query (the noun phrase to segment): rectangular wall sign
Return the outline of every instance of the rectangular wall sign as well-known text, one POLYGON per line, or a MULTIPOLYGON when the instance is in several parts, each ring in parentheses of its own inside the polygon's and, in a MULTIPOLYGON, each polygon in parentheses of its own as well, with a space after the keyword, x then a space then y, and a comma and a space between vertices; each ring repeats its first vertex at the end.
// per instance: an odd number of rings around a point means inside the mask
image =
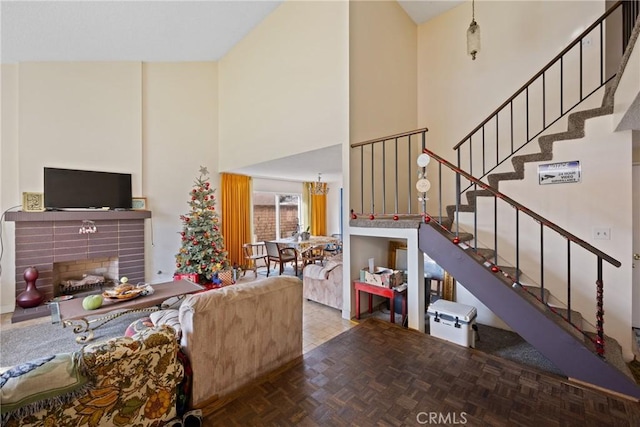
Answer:
POLYGON ((540 185, 563 183, 575 183, 581 181, 581 169, 579 161, 571 161, 569 162, 564 162, 542 165, 538 165, 538 177, 540 185))

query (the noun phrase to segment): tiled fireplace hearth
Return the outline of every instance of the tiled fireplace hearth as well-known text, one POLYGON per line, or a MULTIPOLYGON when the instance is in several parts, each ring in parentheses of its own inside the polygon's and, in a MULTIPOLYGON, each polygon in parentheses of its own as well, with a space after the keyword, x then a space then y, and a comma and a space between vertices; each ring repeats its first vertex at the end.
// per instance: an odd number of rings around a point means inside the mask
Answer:
MULTIPOLYGON (((62 211, 58 212, 7 212, 6 219, 15 222, 15 269, 16 297, 27 287, 22 275, 27 267, 34 266, 38 269, 39 277, 36 283, 37 288, 45 294, 45 302, 57 294, 60 277, 60 265, 65 272, 74 264, 79 265, 81 269, 87 269, 86 273, 103 273, 105 277, 114 279, 118 276, 127 276, 132 283, 143 282, 145 278, 144 245, 144 220, 151 217, 151 211, 62 211), (81 233, 82 226, 90 221, 95 225, 96 233, 81 233)), ((16 305, 12 320, 14 322, 50 315, 49 307, 44 304, 38 307, 23 309, 16 305)))

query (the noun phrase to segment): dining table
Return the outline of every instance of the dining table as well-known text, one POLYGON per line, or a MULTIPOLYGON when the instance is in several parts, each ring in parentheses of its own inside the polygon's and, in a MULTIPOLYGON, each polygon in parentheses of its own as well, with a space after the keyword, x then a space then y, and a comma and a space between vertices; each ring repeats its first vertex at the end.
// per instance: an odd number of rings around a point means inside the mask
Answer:
POLYGON ((325 246, 331 244, 339 243, 339 239, 335 237, 329 236, 310 236, 309 239, 304 239, 304 240, 294 237, 276 239, 275 242, 282 246, 293 248, 299 253, 303 253, 315 247, 321 246, 325 246))

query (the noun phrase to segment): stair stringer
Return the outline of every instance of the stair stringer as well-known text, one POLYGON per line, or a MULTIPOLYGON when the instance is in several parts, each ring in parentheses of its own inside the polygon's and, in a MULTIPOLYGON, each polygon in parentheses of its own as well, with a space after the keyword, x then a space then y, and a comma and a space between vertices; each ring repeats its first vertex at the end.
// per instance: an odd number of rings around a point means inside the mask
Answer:
POLYGON ((561 326, 552 318, 553 314, 543 312, 520 296, 511 286, 510 282, 503 276, 495 273, 479 259, 475 257, 471 248, 465 249, 460 245, 453 244, 448 236, 442 232, 437 224, 421 224, 419 231, 419 248, 453 276, 470 292, 512 328, 517 333, 555 364, 567 377, 632 397, 640 400, 640 386, 634 383, 624 374, 588 349, 582 341, 561 326))

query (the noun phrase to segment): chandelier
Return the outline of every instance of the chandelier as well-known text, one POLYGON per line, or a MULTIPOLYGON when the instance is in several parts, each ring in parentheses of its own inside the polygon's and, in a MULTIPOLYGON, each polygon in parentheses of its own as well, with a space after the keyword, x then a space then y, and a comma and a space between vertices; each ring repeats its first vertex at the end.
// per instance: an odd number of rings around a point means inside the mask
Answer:
POLYGON ((311 195, 325 195, 328 193, 329 189, 326 182, 321 182, 321 175, 319 172, 318 176, 318 180, 315 182, 310 182, 307 184, 311 195))
POLYGON ((475 0, 472 0, 472 20, 467 31, 467 50, 468 54, 472 56, 472 60, 475 60, 477 54, 480 50, 480 28, 475 19, 475 0))

